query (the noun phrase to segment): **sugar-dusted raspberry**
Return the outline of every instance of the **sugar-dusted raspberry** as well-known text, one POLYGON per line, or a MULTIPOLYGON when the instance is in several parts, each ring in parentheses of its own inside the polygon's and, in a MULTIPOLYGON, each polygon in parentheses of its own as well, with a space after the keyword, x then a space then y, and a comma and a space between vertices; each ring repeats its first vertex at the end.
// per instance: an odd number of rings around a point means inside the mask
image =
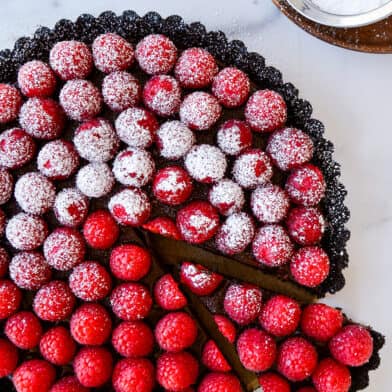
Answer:
POLYGON ((125 321, 117 325, 112 334, 112 344, 115 349, 121 356, 128 357, 144 357, 150 355, 153 350, 154 342, 154 337, 153 333, 148 325, 141 321, 125 321))
POLYGON ((34 60, 26 63, 19 69, 17 79, 19 87, 22 93, 23 94, 28 97, 45 97, 50 96, 54 93, 56 86, 56 79, 54 74, 49 65, 41 61, 34 60))
POLYGON ((179 240, 181 239, 181 235, 174 221, 169 218, 164 216, 160 216, 153 219, 149 221, 142 225, 143 229, 147 230, 153 233, 162 235, 162 236, 179 240))
POLYGON ((54 367, 46 361, 38 359, 32 359, 24 362, 17 368, 13 374, 12 380, 15 388, 18 392, 48 392, 55 380, 56 374, 54 367))
POLYGON ((151 308, 153 302, 150 294, 146 287, 138 283, 123 283, 114 288, 110 297, 110 301, 112 309, 116 316, 125 321, 136 321, 145 318, 148 314, 151 308))
POLYGON ((99 387, 106 383, 110 378, 112 374, 113 364, 113 359, 111 353, 106 348, 100 347, 83 347, 77 354, 73 362, 73 367, 77 378, 82 385, 86 387, 93 388, 99 387))
POLYGON ((76 227, 83 223, 86 217, 88 212, 89 204, 88 198, 84 195, 76 188, 65 188, 58 193, 55 200, 53 209, 56 217, 60 224, 71 227, 76 227))
POLYGON ((175 71, 176 78, 180 81, 181 85, 187 88, 200 88, 205 87, 211 84, 215 75, 218 73, 218 67, 214 58, 209 52, 201 48, 195 47, 183 51, 176 64, 175 71))
POLYGON ((259 372, 265 371, 271 368, 275 360, 277 351, 275 340, 263 330, 256 328, 250 328, 241 333, 237 341, 236 346, 239 358, 244 367, 250 371, 259 372))
POLYGON ((5 131, 0 134, 0 165, 10 169, 14 169, 22 166, 33 159, 36 149, 36 147, 32 137, 23 130, 18 128, 14 128, 5 131))
POLYGON ((67 376, 60 379, 54 384, 50 390, 50 392, 88 392, 90 391, 86 387, 82 386, 75 376, 67 376))
POLYGON ((273 174, 273 169, 269 157, 262 150, 254 148, 256 149, 249 149, 242 153, 236 160, 233 167, 233 176, 236 182, 243 187, 251 189, 259 185, 262 185, 268 182, 271 178, 273 174))
POLYGON ((14 191, 15 198, 20 207, 26 212, 36 215, 42 215, 51 209, 54 203, 56 193, 56 189, 52 182, 43 175, 37 172, 29 172, 20 177, 15 184, 15 193, 14 191))
POLYGON ((252 146, 252 133, 250 128, 246 122, 244 121, 234 119, 230 119, 225 122, 219 129, 217 133, 217 141, 218 145, 222 151, 229 155, 238 155, 248 148, 252 146))
POLYGON ((8 339, 17 347, 24 350, 31 350, 39 344, 42 333, 43 332, 41 324, 39 320, 32 312, 28 311, 21 311, 11 316, 7 320, 4 328, 4 332, 8 339))
POLYGON ((278 371, 288 379, 294 382, 302 381, 309 377, 313 372, 317 365, 318 356, 315 347, 305 339, 300 337, 294 337, 288 339, 282 343, 278 351, 277 366, 278 371))
POLYGON ((245 73, 238 69, 233 67, 228 67, 223 69, 214 77, 212 85, 212 91, 222 105, 229 108, 232 108, 240 106, 245 103, 245 102, 248 97, 250 89, 250 82, 248 77, 245 73))
POLYGON ((128 69, 132 64, 134 60, 134 51, 132 45, 126 40, 117 34, 111 33, 107 33, 99 36, 95 39, 92 45, 93 58, 96 67, 101 71, 105 73, 109 73, 128 69))
POLYGON ((89 120, 95 117, 100 113, 102 106, 102 97, 98 88, 91 82, 86 80, 77 79, 68 81, 63 87, 60 92, 59 99, 60 103, 68 117, 77 121, 84 121, 89 120))
POLYGON ((111 169, 106 163, 90 163, 80 169, 77 174, 76 179, 76 184, 78 188, 82 193, 88 197, 93 198, 100 198, 108 194, 112 189, 115 183, 115 179, 111 169))
POLYGON ((139 103, 141 96, 141 87, 138 79, 129 73, 122 71, 118 71, 110 74, 105 77, 102 83, 102 93, 104 102, 112 111, 119 112, 136 105, 139 103))
POLYGON ((75 296, 85 301, 95 301, 103 299, 108 295, 111 289, 112 283, 110 275, 103 265, 97 262, 89 261, 88 262, 84 262, 75 267, 69 277, 69 285, 75 296))
POLYGON ((275 373, 269 372, 270 373, 265 373, 259 376, 258 379, 260 385, 263 391, 264 392, 290 392, 291 390, 289 383, 283 378, 275 373))
POLYGON ((90 50, 87 45, 82 42, 76 41, 61 41, 54 45, 50 52, 50 65, 55 72, 62 80, 83 79, 89 75, 93 67, 92 55, 90 50))
POLYGON ((65 124, 65 118, 64 113, 60 105, 55 101, 49 98, 31 98, 22 105, 20 112, 19 121, 23 129, 25 129, 28 134, 38 139, 51 140, 60 136, 65 124))
POLYGON ((217 99, 209 93, 201 91, 197 91, 186 96, 181 104, 180 111, 180 118, 182 122, 192 129, 199 131, 203 131, 208 130, 217 122, 221 115, 222 109, 217 99))
POLYGON ((286 104, 281 95, 271 90, 258 90, 249 99, 246 105, 245 112, 245 117, 247 121, 251 126, 254 131, 263 133, 267 132, 271 132, 282 127, 285 123, 287 118, 287 109, 286 104))
POLYGON ((343 322, 343 315, 341 311, 327 305, 319 303, 321 304, 309 304, 303 311, 301 322, 301 329, 307 336, 321 342, 325 342, 329 340, 342 328, 343 322))
POLYGON ((29 290, 37 290, 45 284, 48 283, 51 277, 51 270, 44 257, 40 252, 32 251, 28 252, 21 252, 16 254, 12 259, 9 266, 9 273, 11 278, 19 288, 29 290))
POLYGON ((71 314, 76 302, 75 298, 67 283, 58 280, 54 280, 41 288, 36 294, 34 298, 33 307, 34 311, 40 319, 53 322, 62 321, 68 318, 71 314))
POLYGON ((172 311, 181 309, 187 305, 187 300, 181 291, 177 283, 171 274, 165 274, 157 281, 154 287, 154 297, 157 304, 161 307, 166 310, 172 311))
POLYGON ((48 228, 46 223, 42 218, 23 213, 19 213, 10 219, 7 224, 5 233, 8 240, 15 249, 22 250, 33 250, 42 245, 48 234, 48 228))
POLYGON ((9 255, 6 250, 2 247, 0 247, 0 278, 3 278, 8 272, 8 270, 10 259, 9 255))
POLYGON ((301 317, 301 309, 297 301, 289 297, 281 295, 274 296, 266 302, 260 314, 259 321, 264 330, 273 335, 280 337, 290 335, 296 331, 301 317))
MULTIPOLYGON (((5 231, 6 223, 6 216, 3 210, 1 208, 0 210, 0 237, 2 237, 5 231)), ((0 275, 1 277, 1 272, 0 275)), ((1 261, 0 263, 1 265, 1 261)))
POLYGON ((11 315, 18 310, 21 303, 22 297, 22 293, 20 290, 11 280, 4 279, 0 281, 0 320, 8 318, 11 315))
POLYGON ((171 76, 167 75, 156 75, 147 81, 143 90, 143 100, 145 105, 156 114, 162 117, 171 117, 179 111, 181 102, 181 89, 177 80, 171 76))
POLYGON ((347 325, 340 330, 330 341, 329 346, 330 351, 333 357, 340 362, 348 366, 357 367, 366 364, 369 360, 373 352, 373 339, 370 333, 366 328, 359 325, 347 325))
POLYGON ((116 179, 121 183, 127 186, 135 187, 139 188, 144 186, 151 181, 155 170, 155 164, 150 152, 143 149, 130 147, 125 150, 121 151, 116 157, 113 164, 113 172, 116 179))
POLYGON ((319 247, 304 247, 297 251, 292 258, 290 266, 292 277, 299 283, 307 287, 315 287, 322 283, 328 276, 330 269, 330 264, 329 257, 323 249, 319 247))
POLYGON ((219 229, 219 216, 216 209, 209 203, 205 201, 193 201, 178 211, 177 216, 177 226, 184 240, 193 244, 199 244, 204 242, 213 237, 219 229))
POLYGON ((124 111, 116 118, 115 125, 118 136, 122 141, 131 147, 140 148, 147 148, 152 144, 155 137, 156 132, 159 127, 158 121, 153 113, 143 108, 130 108, 124 111))
POLYGON ((12 196, 14 183, 12 175, 4 168, 0 167, 0 205, 5 204, 11 197, 12 196))
POLYGON ((15 120, 17 117, 22 104, 22 97, 19 91, 14 87, 8 84, 0 83, 0 124, 2 124, 15 120))
POLYGON ((223 253, 231 255, 240 253, 245 250, 250 243, 251 243, 255 233, 255 228, 253 220, 247 213, 241 212, 230 215, 222 225, 217 234, 215 240, 217 248, 223 253))
POLYGON ((227 216, 235 213, 241 211, 244 205, 245 201, 244 193, 241 187, 236 183, 229 179, 223 179, 211 187, 209 194, 209 200, 212 205, 218 209, 221 214, 227 216))
POLYGON ((283 265, 288 262, 293 253, 293 245, 285 229, 279 225, 265 225, 258 230, 253 242, 253 253, 258 262, 269 267, 277 267, 283 265))
POLYGON ((75 354, 76 350, 76 344, 71 335, 68 329, 62 326, 55 326, 44 333, 40 340, 39 346, 41 354, 46 360, 54 364, 59 366, 63 366, 69 363, 73 358, 75 354))
POLYGON ((225 294, 223 306, 225 311, 230 318, 241 325, 247 325, 256 320, 259 315, 262 308, 262 292, 258 287, 248 284, 241 284, 233 283, 228 288, 225 294))
POLYGON ((11 343, 8 340, 0 338, 0 378, 2 378, 11 375, 15 369, 17 365, 18 359, 18 353, 16 347, 11 343))
POLYGON ((217 373, 210 373, 205 376, 200 383, 198 388, 198 392, 241 392, 242 388, 239 379, 235 376, 231 374, 228 374, 216 372, 217 373))
POLYGON ((171 352, 162 354, 157 361, 156 377, 159 384, 168 390, 175 391, 181 391, 189 387, 195 383, 198 376, 199 370, 198 362, 192 355, 185 351, 183 352, 173 353, 171 352))
POLYGON ((349 392, 351 385, 351 375, 349 369, 345 366, 329 358, 321 360, 312 376, 313 383, 319 392, 349 392))
POLYGON ((319 168, 311 164, 306 164, 294 170, 293 171, 288 178, 286 184, 286 189, 291 199, 294 203, 306 206, 313 206, 319 203, 324 196, 326 186, 323 175, 319 168))
POLYGON ((124 189, 113 196, 110 200, 108 206, 111 213, 119 224, 131 226, 141 226, 150 216, 151 207, 149 199, 145 193, 139 189, 124 189))

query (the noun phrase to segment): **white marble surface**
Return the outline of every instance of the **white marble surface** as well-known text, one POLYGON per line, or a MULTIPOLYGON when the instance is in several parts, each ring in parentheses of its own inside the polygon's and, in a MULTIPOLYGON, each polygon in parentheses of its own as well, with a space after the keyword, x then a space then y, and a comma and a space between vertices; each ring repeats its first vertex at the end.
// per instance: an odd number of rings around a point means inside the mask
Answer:
MULTIPOLYGON (((353 216, 349 224, 353 235, 350 243, 351 267, 346 271, 347 285, 343 291, 327 300, 331 304, 343 307, 348 315, 359 321, 371 323, 374 328, 385 333, 391 344, 392 336, 392 313, 391 309, 392 289, 391 275, 392 209, 392 128, 391 124, 392 56, 360 54, 330 46, 304 33, 279 13, 269 0, 242 0, 234 1, 214 0, 166 0, 162 1, 146 0, 141 1, 107 0, 1 0, 0 25, 0 48, 10 47, 18 36, 31 34, 39 24, 51 26, 61 17, 75 19, 80 13, 89 12, 95 14, 108 9, 119 12, 125 9, 135 9, 139 14, 154 9, 166 16, 177 12, 189 21, 201 20, 209 29, 221 29, 230 37, 244 40, 249 49, 263 54, 269 62, 283 71, 285 80, 293 82, 301 90, 301 95, 311 101, 314 107, 314 116, 326 122, 327 136, 336 144, 336 158, 342 165, 343 180, 349 191, 348 204, 353 216)), ((371 392, 390 392, 391 386, 392 349, 389 343, 382 352, 383 364, 377 372, 371 374, 371 392)))

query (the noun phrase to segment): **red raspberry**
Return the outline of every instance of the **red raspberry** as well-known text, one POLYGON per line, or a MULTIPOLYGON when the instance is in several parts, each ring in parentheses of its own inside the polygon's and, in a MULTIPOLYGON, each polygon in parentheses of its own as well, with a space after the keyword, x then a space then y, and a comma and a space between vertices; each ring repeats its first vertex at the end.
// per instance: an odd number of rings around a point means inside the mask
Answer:
POLYGON ((213 373, 208 373, 202 380, 198 388, 198 392, 241 392, 242 390, 240 382, 237 377, 231 374, 213 373))
POLYGON ((31 98, 26 102, 25 102, 21 108, 19 121, 21 125, 26 132, 35 138, 39 139, 50 140, 57 138, 61 133, 65 124, 65 118, 63 110, 57 102, 49 98, 31 98))
POLYGON ((345 366, 329 358, 321 360, 312 376, 313 383, 319 392, 349 392, 351 385, 351 375, 349 369, 345 366))
POLYGON ((317 352, 313 345, 306 340, 300 337, 294 337, 288 339, 281 345, 278 353, 277 364, 278 371, 291 381, 295 382, 302 381, 309 377, 313 372, 317 365, 317 359, 318 357, 317 352))
POLYGON ((122 322, 114 329, 112 337, 112 344, 115 349, 121 356, 128 357, 144 357, 150 355, 153 350, 154 342, 154 336, 149 326, 141 321, 125 321, 127 322, 122 322))
POLYGON ((187 352, 183 352, 173 353, 169 352, 163 354, 158 358, 157 363, 156 377, 159 384, 168 390, 179 392, 187 388, 195 383, 198 376, 199 370, 198 362, 192 355, 187 352))
POLYGON ((0 378, 2 378, 11 375, 15 369, 17 365, 18 359, 18 352, 15 346, 5 339, 0 339, 0 378))
POLYGON ((144 229, 153 233, 162 235, 162 236, 174 239, 179 240, 181 239, 181 235, 174 221, 167 217, 158 217, 153 219, 142 225, 143 229, 144 229))
POLYGON ((234 343, 236 336, 236 328, 234 324, 226 317, 221 315, 214 315, 214 320, 217 325, 219 330, 224 337, 230 341, 228 342, 234 343))
POLYGON ((7 252, 4 248, 0 247, 0 278, 2 278, 8 273, 8 269, 10 260, 10 258, 7 252))
POLYGON ((148 74, 152 75, 161 74, 166 74, 170 72, 174 66, 177 59, 177 50, 173 42, 167 37, 161 34, 150 34, 141 40, 137 45, 135 55, 141 69, 148 74))
POLYGON ((252 133, 250 128, 246 122, 234 119, 230 119, 225 122, 219 129, 217 133, 217 142, 220 149, 224 152, 229 155, 238 155, 248 148, 252 146, 252 133))
POLYGON ((262 306, 262 292, 258 287, 248 284, 231 284, 226 291, 223 305, 225 311, 230 318, 241 325, 247 325, 254 321, 259 316, 262 306))
POLYGON ((260 385, 263 391, 264 392, 290 392, 291 390, 289 383, 283 378, 274 373, 265 373, 261 375, 260 375, 258 379, 260 385))
POLYGON ((90 50, 87 45, 82 42, 76 41, 61 41, 54 45, 50 52, 50 65, 55 72, 62 80, 83 79, 89 75, 93 67, 92 55, 90 50))
POLYGON ((251 126, 254 131, 263 133, 267 132, 271 132, 282 127, 285 123, 287 119, 287 109, 286 104, 281 95, 280 95, 274 91, 268 90, 258 90, 249 99, 246 105, 245 112, 245 117, 247 121, 251 126))
POLYGON ((340 330, 330 341, 329 346, 332 356, 337 360, 345 365, 356 367, 366 364, 369 360, 373 353, 373 339, 369 331, 364 327, 357 325, 347 325, 340 330))
POLYGON ((223 179, 211 187, 209 194, 209 200, 212 205, 218 209, 221 214, 227 216, 241 211, 245 203, 245 199, 243 190, 238 184, 231 180, 227 179, 223 179))
POLYGON ((31 359, 22 363, 15 371, 12 378, 15 389, 19 392, 49 392, 50 389, 56 378, 56 372, 52 365, 46 361, 37 359, 31 359))
POLYGON ((90 163, 80 169, 77 174, 76 179, 76 185, 79 190, 86 196, 90 198, 100 198, 107 195, 113 188, 115 183, 115 179, 111 169, 107 164, 103 163, 90 163))
POLYGON ((215 75, 218 73, 218 67, 214 58, 209 52, 201 48, 194 47, 183 51, 176 64, 175 71, 176 78, 180 81, 181 85, 187 88, 200 88, 205 87, 211 84, 215 75))
POLYGON ((307 287, 315 287, 322 283, 328 276, 330 269, 330 263, 328 255, 326 254, 324 250, 318 247, 306 247, 298 250, 292 258, 290 266, 291 273, 294 279, 300 284, 307 287))
POLYGON ((22 299, 22 293, 16 285, 12 281, 8 280, 0 280, 0 320, 8 318, 11 315, 18 310, 22 299))
POLYGON ((0 125, 14 120, 17 118, 20 108, 22 104, 22 97, 19 91, 14 87, 10 85, 6 84, 0 83, 0 125))
POLYGON ((53 322, 62 321, 68 318, 71 314, 76 302, 74 295, 66 283, 58 280, 54 280, 44 286, 36 293, 33 304, 34 311, 40 319, 53 322))
POLYGON ((118 361, 114 368, 113 375, 113 386, 116 392, 127 392, 131 391, 144 392, 153 392, 155 381, 155 370, 153 365, 149 359, 134 359, 129 358, 118 361))
POLYGON ((265 332, 256 328, 251 328, 244 331, 239 337, 236 345, 239 358, 244 366, 250 371, 259 372, 265 371, 273 366, 276 356, 276 344, 274 339, 265 332))
POLYGON ((187 305, 187 301, 185 297, 178 286, 178 283, 174 279, 171 274, 165 274, 157 281, 154 287, 154 297, 157 304, 161 307, 166 310, 172 311, 181 309, 187 305))
POLYGON ((137 245, 131 244, 124 245, 120 245, 112 250, 110 258, 110 267, 113 275, 119 279, 127 281, 137 281, 146 276, 150 269, 152 261, 149 252, 145 249, 137 245))
POLYGON ((76 350, 76 343, 72 338, 69 332, 65 327, 61 326, 56 326, 46 331, 41 338, 39 345, 40 351, 42 356, 48 361, 54 364, 54 365, 63 366, 69 363, 73 358, 75 354, 76 350))
POLYGON ((26 311, 21 311, 11 316, 6 322, 4 329, 4 333, 13 344, 17 347, 24 350, 30 350, 34 348, 39 344, 42 333, 42 328, 41 324, 39 320, 32 312, 26 311))
POLYGON ((56 197, 53 209, 56 217, 60 224, 71 227, 76 227, 82 224, 86 217, 88 212, 89 204, 88 198, 84 195, 76 188, 65 188, 58 193, 56 197))
POLYGON ((56 79, 54 74, 50 67, 45 63, 37 60, 33 60, 26 63, 19 69, 17 78, 19 87, 24 95, 28 97, 45 97, 50 96, 54 93, 56 86, 56 79))
POLYGON ((143 99, 145 106, 156 114, 162 117, 168 117, 174 115, 179 111, 181 100, 181 89, 177 80, 171 76, 165 75, 157 75, 148 80, 145 85, 143 91, 143 99))
POLYGON ((77 354, 73 362, 74 371, 78 380, 83 386, 91 388, 99 387, 106 383, 111 378, 113 366, 113 361, 111 353, 107 349, 100 347, 83 347, 77 354))
POLYGON ((279 225, 266 225, 261 227, 257 233, 253 242, 253 253, 257 261, 269 267, 277 267, 286 264, 289 260, 293 253, 293 246, 288 235, 283 227, 279 225))
POLYGON ((12 175, 4 168, 0 167, 0 205, 5 204, 11 197, 12 196, 14 183, 12 175))
POLYGON ((89 389, 86 388, 81 385, 75 376, 67 376, 62 378, 54 384, 50 390, 50 392, 89 392, 89 389))
POLYGON ((276 295, 266 302, 261 312, 259 320, 261 325, 266 331, 275 336, 282 337, 294 333, 298 326, 301 316, 301 309, 297 301, 282 295, 276 295))
POLYGON ((325 342, 329 340, 342 328, 343 320, 343 316, 341 311, 324 304, 310 304, 303 311, 301 323, 301 328, 304 333, 311 338, 321 342, 325 342))
POLYGON ((108 295, 111 289, 112 280, 110 275, 104 266, 103 266, 97 262, 90 261, 88 262, 84 262, 75 267, 69 277, 69 285, 75 296, 85 301, 95 301, 103 299, 108 295))
POLYGON ((107 33, 99 36, 95 39, 92 45, 93 58, 96 67, 101 71, 105 73, 110 73, 116 71, 120 71, 128 69, 132 64, 134 60, 134 51, 131 44, 119 35, 112 33, 107 33))

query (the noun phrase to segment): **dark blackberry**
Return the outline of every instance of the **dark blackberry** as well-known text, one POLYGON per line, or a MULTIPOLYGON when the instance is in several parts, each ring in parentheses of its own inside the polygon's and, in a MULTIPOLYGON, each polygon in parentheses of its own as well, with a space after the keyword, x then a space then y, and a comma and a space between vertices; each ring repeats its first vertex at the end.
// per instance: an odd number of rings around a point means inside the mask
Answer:
POLYGON ((43 47, 49 52, 52 47, 55 43, 55 39, 53 31, 47 27, 40 26, 34 33, 34 38, 41 41, 43 47))
POLYGON ((163 25, 162 27, 164 34, 168 34, 175 44, 181 47, 185 44, 184 40, 184 36, 188 35, 188 27, 180 16, 176 15, 171 15, 163 21, 163 25))
POLYGON ((255 76, 256 80, 264 86, 270 88, 276 88, 282 85, 283 83, 282 75, 280 71, 275 68, 271 66, 269 66, 264 68, 256 75, 255 76))
POLYGON ((16 41, 12 54, 14 60, 17 64, 21 65, 33 59, 46 60, 48 55, 48 51, 45 51, 42 45, 41 41, 26 37, 22 37, 16 41))
POLYGON ((298 90, 292 83, 286 83, 281 86, 281 87, 277 89, 278 91, 283 97, 287 103, 289 103, 296 99, 298 96, 299 91, 298 90))
POLYGON ((149 24, 152 33, 161 33, 162 31, 163 20, 160 14, 156 12, 152 11, 150 11, 143 16, 144 21, 148 24, 149 24))
POLYGON ((216 31, 214 32, 210 32, 206 34, 204 47, 220 61, 226 62, 227 58, 227 46, 228 42, 226 37, 224 33, 220 31, 216 31))
POLYGON ((203 25, 199 22, 194 22, 189 25, 188 33, 187 37, 184 37, 185 45, 187 47, 200 46, 204 46, 205 44, 206 36, 207 34, 205 26, 203 25))
POLYGON ((77 38, 77 30, 75 25, 72 21, 65 19, 61 19, 55 24, 54 29, 53 31, 57 41, 70 40, 77 38))
POLYGON ((365 389, 369 384, 369 377, 368 373, 364 372, 362 367, 358 367, 360 368, 353 368, 349 370, 351 370, 352 378, 352 383, 350 391, 356 391, 365 389))
POLYGON ((318 120, 314 119, 309 119, 304 123, 303 130, 309 134, 312 137, 316 139, 320 138, 324 134, 325 128, 322 122, 318 120))
POLYGON ((140 17, 136 12, 128 10, 129 11, 126 11, 121 15, 119 19, 126 38, 131 39, 135 39, 136 33, 137 35, 138 25, 138 20, 140 20, 140 17))
POLYGON ((120 23, 119 19, 114 12, 110 11, 105 11, 98 16, 97 21, 100 25, 105 33, 110 32, 115 32, 121 35, 120 23))
POLYGON ((228 43, 228 57, 227 61, 242 69, 246 71, 248 64, 247 55, 248 55, 246 46, 245 45, 242 41, 238 40, 233 40, 228 43))
POLYGON ((263 70, 265 66, 265 61, 264 57, 259 54, 254 52, 249 52, 247 58, 247 71, 250 77, 255 79, 257 75, 262 73, 263 70))
POLYGON ((16 68, 15 64, 13 60, 11 50, 7 49, 5 50, 0 51, 0 82, 4 82, 12 80, 14 80, 16 75, 16 68))
POLYGON ((97 36, 103 33, 104 31, 102 27, 98 22, 96 18, 89 14, 83 14, 78 17, 75 23, 77 35, 82 41, 88 44, 91 44, 97 36))
POLYGON ((290 113, 293 121, 295 125, 302 127, 305 122, 311 117, 312 113, 313 110, 311 104, 307 101, 299 98, 294 100, 293 100, 290 105, 290 113))
POLYGON ((371 331, 372 336, 373 338, 373 342, 375 351, 379 351, 385 344, 386 341, 384 336, 379 333, 375 331, 371 331))

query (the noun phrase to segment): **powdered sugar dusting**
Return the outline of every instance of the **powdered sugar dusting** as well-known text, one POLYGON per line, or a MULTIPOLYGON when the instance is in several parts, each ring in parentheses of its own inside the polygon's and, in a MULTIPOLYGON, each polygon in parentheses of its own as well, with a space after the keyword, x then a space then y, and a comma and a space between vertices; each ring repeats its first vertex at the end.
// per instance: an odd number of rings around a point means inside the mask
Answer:
POLYGON ((241 211, 243 207, 245 202, 245 198, 244 193, 241 187, 236 183, 229 179, 222 179, 211 188, 209 194, 209 200, 213 206, 214 206, 219 210, 222 215, 230 215, 237 212, 241 211))
POLYGON ((57 194, 54 205, 54 212, 59 223, 65 226, 74 227, 80 225, 85 219, 87 215, 88 211, 89 202, 87 197, 81 193, 78 189, 74 188, 66 188, 57 194))
POLYGON ((220 148, 228 155, 237 155, 244 151, 246 148, 251 147, 252 143, 252 134, 250 129, 246 122, 238 120, 228 120, 221 126, 217 133, 217 143, 220 148))
POLYGON ((114 185, 115 181, 113 174, 110 168, 107 164, 103 163, 91 163, 81 168, 78 173, 76 179, 76 184, 80 191, 87 196, 93 198, 99 198, 109 193, 112 189, 114 185))
POLYGON ((17 89, 11 85, 0 83, 0 124, 9 122, 17 118, 19 111, 22 104, 22 99, 21 95, 17 89))
POLYGON ((13 191, 13 178, 11 174, 5 169, 1 167, 0 168, 0 205, 4 204, 5 203, 11 198, 13 191))

